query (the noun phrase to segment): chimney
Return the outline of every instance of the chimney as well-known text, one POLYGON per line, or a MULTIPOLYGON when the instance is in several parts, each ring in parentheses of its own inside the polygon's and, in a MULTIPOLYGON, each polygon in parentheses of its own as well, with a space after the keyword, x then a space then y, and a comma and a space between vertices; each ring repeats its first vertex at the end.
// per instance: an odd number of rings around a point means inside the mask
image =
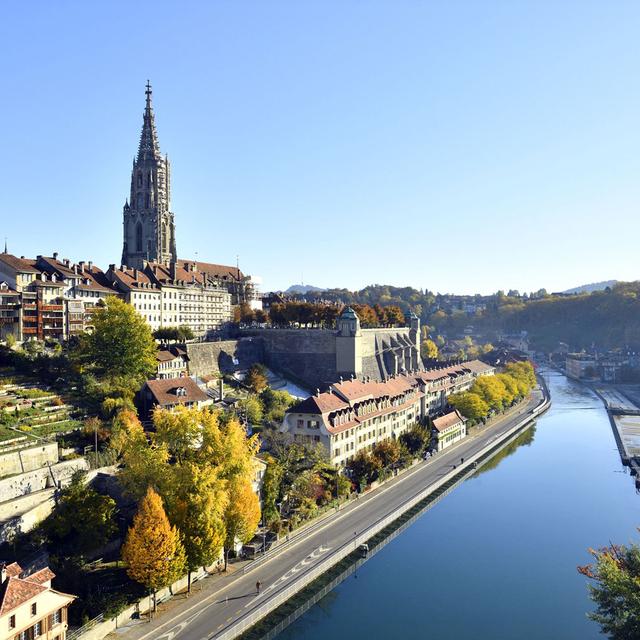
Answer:
POLYGON ((133 276, 136 281, 138 280, 138 269, 136 268, 134 268, 133 272, 133 276))
POLYGON ((222 377, 218 380, 218 383, 219 399, 222 400, 224 396, 224 381, 222 377))
POLYGON ((53 259, 56 260, 57 260, 59 254, 57 253, 59 252, 54 252, 53 255, 53 259))
POLYGON ((68 267, 70 266, 70 260, 68 258, 64 258, 62 261, 65 266, 68 267))
MULTIPOLYGON (((78 264, 79 267, 81 272, 84 272, 85 267, 85 263, 84 261, 80 261, 78 264)), ((110 269, 113 266, 115 269, 115 265, 109 265, 110 269)))
POLYGON ((93 265, 92 261, 88 261, 88 270, 91 271, 92 269, 92 265, 93 265))
POLYGON ((319 397, 320 393, 320 389, 318 388, 316 388, 316 397, 319 397))
POLYGON ((0 584, 4 584, 7 578, 6 567, 7 566, 5 562, 2 562, 0 565, 1 576, 1 580, 0 584))

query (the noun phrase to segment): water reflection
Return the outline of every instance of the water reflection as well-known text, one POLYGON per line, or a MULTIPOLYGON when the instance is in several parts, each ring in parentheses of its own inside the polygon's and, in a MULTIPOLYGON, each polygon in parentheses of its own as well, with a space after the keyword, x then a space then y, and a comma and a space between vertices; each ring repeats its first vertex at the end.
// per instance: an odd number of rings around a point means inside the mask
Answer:
POLYGON ((485 473, 498 467, 501 462, 506 458, 512 455, 521 447, 531 446, 534 441, 536 430, 536 424, 532 423, 528 429, 522 433, 513 441, 486 463, 481 466, 468 480, 472 480, 485 473))

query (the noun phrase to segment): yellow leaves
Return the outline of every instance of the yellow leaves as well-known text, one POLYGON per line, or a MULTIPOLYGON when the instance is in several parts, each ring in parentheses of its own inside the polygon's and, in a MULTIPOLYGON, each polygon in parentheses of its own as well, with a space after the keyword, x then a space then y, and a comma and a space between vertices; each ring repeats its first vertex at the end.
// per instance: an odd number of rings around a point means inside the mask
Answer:
POLYGON ((236 539, 244 543, 248 542, 253 536, 259 523, 261 514, 258 496, 254 492, 250 481, 246 478, 237 477, 229 482, 229 503, 225 512, 226 534, 226 544, 228 548, 232 547, 236 539))
POLYGON ((129 576, 149 589, 155 591, 175 581, 185 571, 185 562, 184 551, 177 527, 171 527, 163 507, 161 497, 150 487, 141 502, 133 523, 128 532, 126 541, 122 548, 122 558, 128 564, 127 572, 129 576))

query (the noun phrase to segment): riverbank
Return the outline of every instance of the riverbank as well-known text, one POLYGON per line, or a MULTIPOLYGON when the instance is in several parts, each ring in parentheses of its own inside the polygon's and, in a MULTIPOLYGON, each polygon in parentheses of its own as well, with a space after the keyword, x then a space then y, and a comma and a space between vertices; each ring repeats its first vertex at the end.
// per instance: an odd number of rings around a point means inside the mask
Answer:
POLYGON ((549 410, 487 464, 396 537, 278 636, 276 640, 323 640, 329 637, 379 640, 400 636, 404 640, 472 638, 476 640, 596 640, 602 637, 598 626, 585 616, 592 607, 585 579, 575 569, 591 560, 587 548, 607 545, 611 539, 625 543, 638 535, 638 497, 622 467, 604 406, 591 390, 556 373, 543 370, 553 401, 549 410))
MULTIPOLYGON (((177 637, 188 640, 210 637, 230 637, 246 629, 258 619, 258 614, 264 615, 286 599, 285 590, 290 598, 310 581, 299 582, 302 577, 309 578, 311 571, 337 552, 352 545, 359 545, 365 539, 363 532, 370 532, 370 526, 388 515, 393 514, 412 497, 421 494, 427 486, 434 489, 451 479, 454 465, 459 463, 461 457, 471 461, 473 456, 491 444, 495 446, 497 439, 523 419, 526 407, 522 407, 521 415, 510 416, 502 422, 469 437, 425 463, 418 464, 402 475, 387 482, 384 486, 352 503, 321 526, 313 529, 288 545, 285 553, 278 554, 240 575, 236 574, 232 579, 222 578, 213 591, 207 590, 206 581, 202 583, 205 590, 196 597, 168 604, 171 615, 156 619, 151 625, 146 623, 128 631, 121 637, 151 640, 166 640, 177 637), (257 578, 264 584, 260 594, 254 590, 257 578), (270 607, 262 606, 271 601, 270 607), (240 621, 243 628, 236 626, 240 621)), ((536 397, 526 408, 531 409, 540 404, 542 396, 536 391, 536 397)))

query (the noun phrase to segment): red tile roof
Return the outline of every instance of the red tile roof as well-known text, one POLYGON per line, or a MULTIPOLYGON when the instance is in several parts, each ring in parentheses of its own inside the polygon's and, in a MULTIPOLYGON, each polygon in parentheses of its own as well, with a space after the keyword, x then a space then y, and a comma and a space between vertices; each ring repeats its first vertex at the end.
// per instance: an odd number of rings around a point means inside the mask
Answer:
POLYGON ((439 433, 459 423, 464 423, 465 419, 457 410, 455 410, 433 420, 433 426, 439 433))
POLYGON ((178 259, 177 264, 180 268, 185 268, 185 265, 191 265, 195 264, 197 267, 197 271, 203 272, 214 278, 240 280, 244 277, 242 272, 236 267, 203 262, 196 261, 192 260, 178 259))

